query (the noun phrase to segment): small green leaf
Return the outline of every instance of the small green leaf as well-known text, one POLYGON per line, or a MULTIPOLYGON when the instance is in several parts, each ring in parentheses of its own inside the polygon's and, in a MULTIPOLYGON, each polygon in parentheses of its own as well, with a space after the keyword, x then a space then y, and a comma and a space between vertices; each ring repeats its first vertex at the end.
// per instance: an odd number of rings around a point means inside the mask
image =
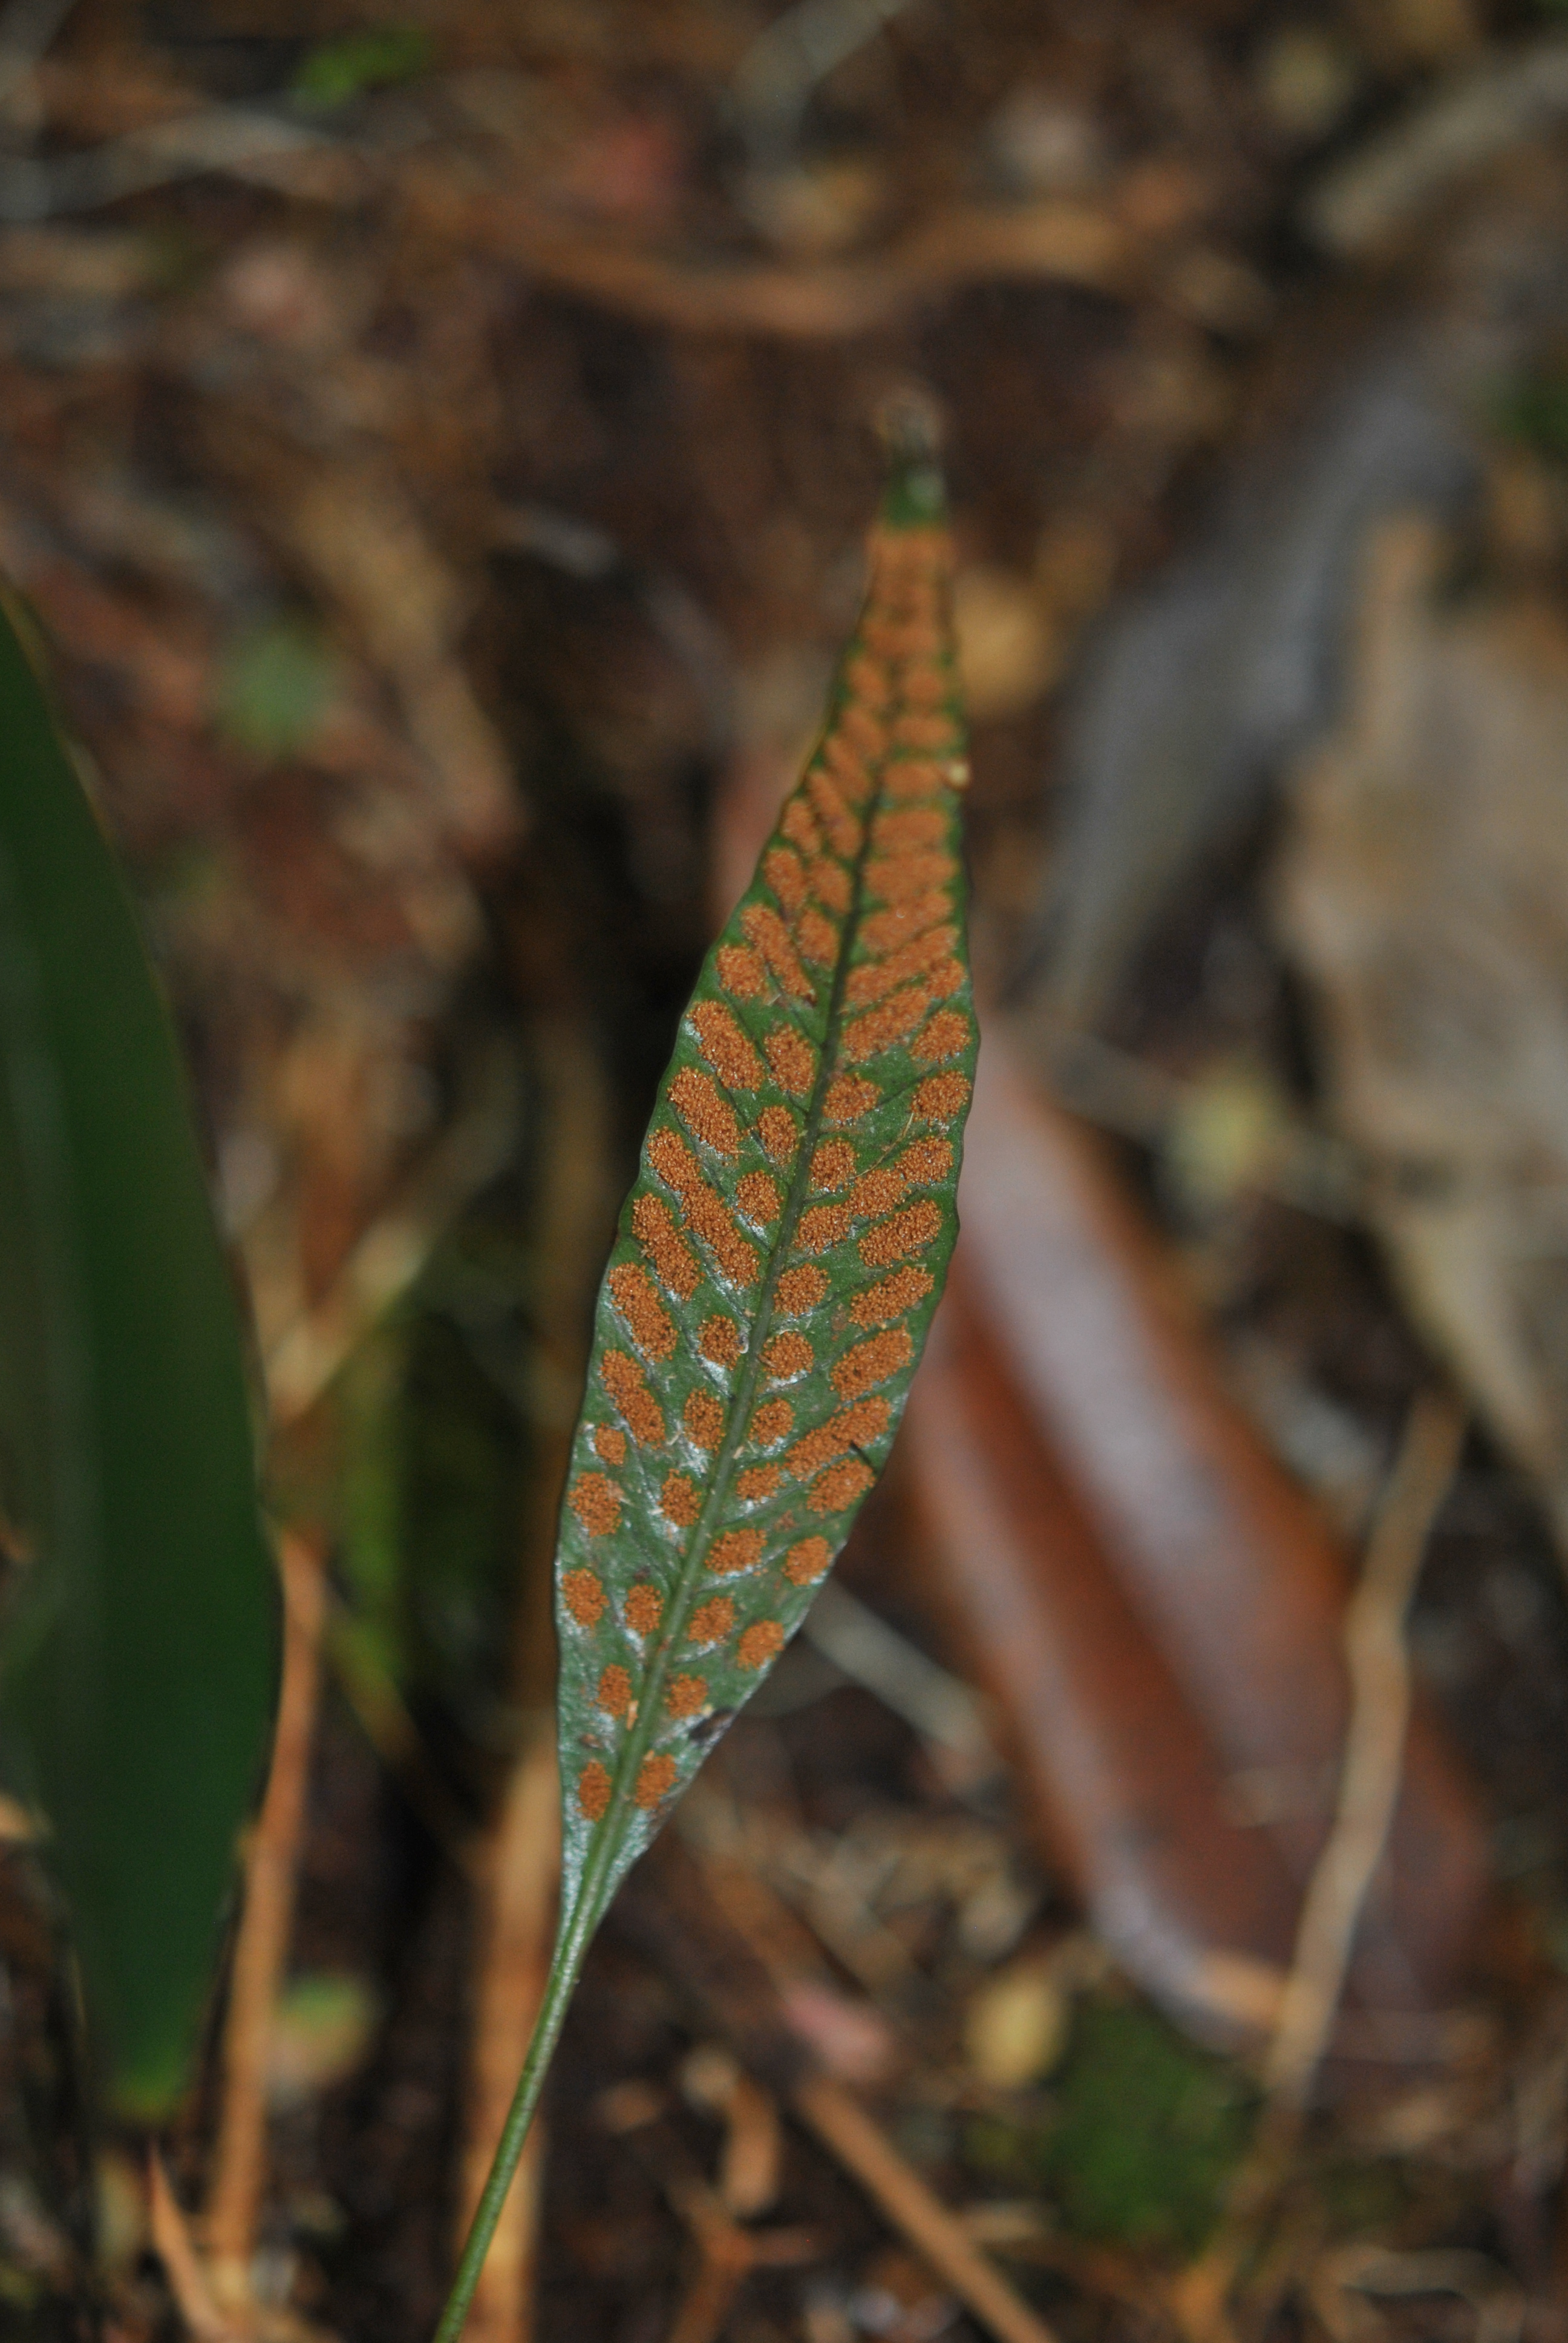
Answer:
POLYGON ((416 79, 429 69, 434 56, 434 42, 426 27, 410 24, 390 24, 347 34, 313 46, 301 60, 293 83, 294 96, 317 107, 339 106, 367 90, 416 79))
POLYGON ((42 1802, 69 1904, 92 2032, 111 2097, 123 2113, 153 2117, 177 2097, 201 2015, 237 1828, 258 1782, 269 1712, 275 1649, 270 1574, 257 1517, 251 1435, 233 1298, 209 1210, 174 1036, 113 859, 53 729, 44 697, 10 624, 0 615, 0 1540, 7 1567, 0 1622, 0 1690, 25 1788, 42 1802))
POLYGON ((231 647, 219 672, 216 715, 219 731, 241 748, 266 759, 283 759, 307 747, 330 707, 337 679, 337 663, 319 634, 298 619, 275 618, 244 633, 231 647))

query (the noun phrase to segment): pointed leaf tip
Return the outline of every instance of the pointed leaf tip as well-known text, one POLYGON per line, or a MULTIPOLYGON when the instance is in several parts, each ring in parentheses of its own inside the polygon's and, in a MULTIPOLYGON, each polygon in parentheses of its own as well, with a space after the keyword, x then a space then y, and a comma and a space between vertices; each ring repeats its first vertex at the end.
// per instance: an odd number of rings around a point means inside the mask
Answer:
POLYGON ((901 384, 883 400, 877 417, 878 432, 884 450, 887 474, 881 506, 882 524, 893 528, 919 528, 945 524, 946 495, 940 459, 944 434, 941 407, 932 394, 919 384, 901 384))

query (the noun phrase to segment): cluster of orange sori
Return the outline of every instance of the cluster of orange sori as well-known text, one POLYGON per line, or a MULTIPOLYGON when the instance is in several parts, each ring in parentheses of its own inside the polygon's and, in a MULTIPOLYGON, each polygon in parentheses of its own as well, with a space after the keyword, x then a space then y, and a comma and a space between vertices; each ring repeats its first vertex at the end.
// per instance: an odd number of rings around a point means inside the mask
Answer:
MULTIPOLYGON (((560 1592, 607 1753, 655 1696, 671 1745, 643 1758, 631 1792, 636 1805, 657 1808, 687 1770, 690 1725, 775 1659, 809 1590, 826 1572, 874 1473, 864 1453, 890 1434, 917 1350, 908 1321, 930 1302, 957 1161, 952 1133, 967 1108, 973 1028, 962 950, 954 792, 967 778, 952 698, 945 531, 884 528, 873 534, 868 611, 845 662, 839 706, 689 1009, 607 1291, 614 1335, 601 1342, 568 1506, 577 1532, 560 1592), (601 1544, 635 1526, 641 1574, 624 1591, 601 1544)), ((608 1810, 612 1772, 593 1755, 578 1773, 577 1804, 590 1823, 608 1810)))

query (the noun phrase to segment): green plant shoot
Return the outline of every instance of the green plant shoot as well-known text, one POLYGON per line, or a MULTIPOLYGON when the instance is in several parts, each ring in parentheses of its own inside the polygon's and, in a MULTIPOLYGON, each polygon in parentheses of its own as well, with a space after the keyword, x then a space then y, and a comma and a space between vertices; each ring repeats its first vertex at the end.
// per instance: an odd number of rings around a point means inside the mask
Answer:
POLYGON ((826 727, 744 896, 709 956, 681 1023, 600 1292, 587 1394, 568 1470, 558 1555, 558 1725, 564 1825, 562 1913, 550 1977, 524 2073, 437 2336, 452 2343, 462 2325, 585 1953, 619 1882, 799 1626, 888 1455, 957 1234, 955 1192, 977 1041, 967 955, 959 796, 967 776, 949 605, 950 551, 940 481, 925 437, 909 426, 870 540, 869 596, 836 680, 826 727))

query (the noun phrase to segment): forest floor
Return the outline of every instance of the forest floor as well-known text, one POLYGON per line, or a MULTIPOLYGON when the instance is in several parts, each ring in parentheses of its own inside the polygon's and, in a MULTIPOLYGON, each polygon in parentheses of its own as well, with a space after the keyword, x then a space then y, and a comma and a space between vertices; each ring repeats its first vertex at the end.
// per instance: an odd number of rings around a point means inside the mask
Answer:
MULTIPOLYGON (((1562 766, 1568 731, 1568 312, 1553 262, 1568 223, 1559 10, 1456 0, 809 1, 772 23, 739 0, 448 0, 382 16, 307 0, 12 1, 0 14, 0 557, 50 646, 64 714, 125 860, 179 1019, 270 1418, 269 1504, 327 1578, 286 1981, 266 2051, 270 2115, 242 2315, 203 2291, 224 2030, 166 2158, 184 2222, 149 2233, 134 2144, 100 2159, 105 2334, 421 2343, 431 2332, 549 1924, 548 1588, 554 1519, 601 1262, 684 998, 812 728, 859 592, 881 397, 913 376, 943 408, 971 742, 976 963, 997 1034, 1049 1121, 1014 1135, 1128 1323, 1162 1328, 1160 1373, 1088 1429, 1036 1379, 1015 1435, 1092 1558, 1072 1580, 1049 1503, 1019 1530, 1032 1624, 1072 1700, 1020 1678, 995 1571, 955 1544, 931 1447, 897 1456, 818 1618, 734 1730, 602 1933, 566 2031, 536 2163, 475 2343, 968 2343, 983 2333, 1093 2343, 1568 2335, 1568 1598, 1560 1567, 1568 1348, 1562 766), (1418 1593, 1379 1616, 1419 1685, 1404 1824, 1338 2019, 1356 1916, 1316 1955, 1296 1916, 1349 1777, 1339 1737, 1386 1713, 1340 1653, 1345 1587, 1413 1523, 1418 1593), (1252 1509, 1234 1555, 1152 1613, 1137 1458, 1173 1440, 1170 1497, 1252 1509), (1408 355, 1455 419, 1424 470, 1383 387, 1408 355), (1288 1992, 1330 1993, 1319 2034, 1282 2050, 1288 1992), (1329 1740, 1306 1765, 1295 1698, 1325 1683, 1329 1740), (1130 667, 1104 665, 1121 613, 1155 608, 1130 667)), ((0 2321, 18 2337, 86 2333, 60 1997, 28 1854, 0 1865, 6 2107, 0 2123, 0 2321)), ((1011 1471, 1000 1400, 984 1471, 1011 1471)))

